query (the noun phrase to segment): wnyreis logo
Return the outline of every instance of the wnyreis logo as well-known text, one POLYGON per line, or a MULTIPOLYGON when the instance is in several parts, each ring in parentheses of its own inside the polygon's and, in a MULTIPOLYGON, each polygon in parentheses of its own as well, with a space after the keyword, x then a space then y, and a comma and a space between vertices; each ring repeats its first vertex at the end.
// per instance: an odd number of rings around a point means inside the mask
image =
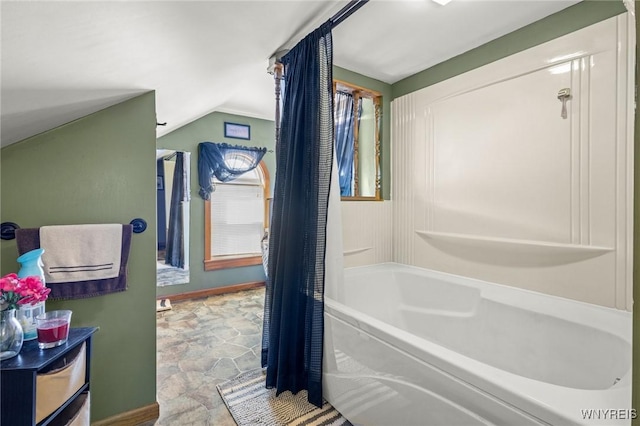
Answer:
POLYGON ((628 420, 635 419, 637 416, 636 409, 582 409, 581 412, 582 418, 585 420, 628 420))

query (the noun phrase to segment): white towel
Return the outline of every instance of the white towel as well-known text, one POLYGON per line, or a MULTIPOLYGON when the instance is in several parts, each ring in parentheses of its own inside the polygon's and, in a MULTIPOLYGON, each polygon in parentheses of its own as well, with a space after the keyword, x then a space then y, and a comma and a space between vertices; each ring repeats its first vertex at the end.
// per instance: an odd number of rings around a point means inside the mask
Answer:
POLYGON ((40 228, 40 247, 44 249, 42 259, 44 266, 46 284, 52 283, 75 282, 113 278, 119 275, 121 261, 122 239, 122 224, 88 224, 81 225, 44 226, 40 228))

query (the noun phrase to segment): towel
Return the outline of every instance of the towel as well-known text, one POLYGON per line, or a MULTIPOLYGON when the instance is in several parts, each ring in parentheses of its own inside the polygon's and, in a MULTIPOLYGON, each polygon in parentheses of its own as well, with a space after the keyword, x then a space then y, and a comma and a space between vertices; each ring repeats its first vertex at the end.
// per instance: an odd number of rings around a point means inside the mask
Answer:
POLYGON ((121 262, 122 224, 88 224, 84 225, 45 226, 40 228, 40 247, 44 249, 42 260, 44 265, 45 279, 47 283, 58 283, 84 281, 113 278, 118 277, 121 262))
MULTIPOLYGON (((96 279, 81 281, 49 284, 51 283, 46 283, 47 287, 52 288, 48 299, 55 300, 76 299, 100 296, 115 292, 125 291, 127 288, 127 266, 130 249, 133 225, 121 225, 122 233, 120 262, 118 275, 114 278, 96 279)), ((25 228, 16 230, 16 237, 18 252, 21 255, 29 251, 40 247, 40 228, 25 228)))

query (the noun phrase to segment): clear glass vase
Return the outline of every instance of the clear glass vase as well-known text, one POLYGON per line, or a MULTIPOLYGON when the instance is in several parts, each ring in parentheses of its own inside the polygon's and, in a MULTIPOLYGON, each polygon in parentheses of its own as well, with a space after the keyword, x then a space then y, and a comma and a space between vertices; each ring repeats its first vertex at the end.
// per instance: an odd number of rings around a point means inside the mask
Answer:
POLYGON ((17 355, 20 351, 23 345, 23 331, 21 326, 16 317, 16 309, 8 309, 0 311, 0 360, 8 359, 17 355))

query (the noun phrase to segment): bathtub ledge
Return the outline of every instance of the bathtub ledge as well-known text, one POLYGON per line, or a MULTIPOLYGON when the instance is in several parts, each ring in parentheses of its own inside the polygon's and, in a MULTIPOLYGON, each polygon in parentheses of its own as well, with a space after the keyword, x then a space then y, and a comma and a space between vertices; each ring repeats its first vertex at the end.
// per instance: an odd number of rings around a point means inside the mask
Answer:
POLYGON ((357 254, 368 251, 373 249, 373 247, 365 247, 363 248, 353 249, 349 250, 345 250, 343 251, 343 255, 347 256, 348 255, 352 255, 357 254))
POLYGON ((415 232, 426 241, 433 240, 498 251, 518 252, 529 255, 566 255, 572 257, 580 257, 589 258, 599 256, 613 251, 613 248, 589 245, 569 244, 529 240, 479 236, 475 235, 429 231, 416 230, 415 232))

